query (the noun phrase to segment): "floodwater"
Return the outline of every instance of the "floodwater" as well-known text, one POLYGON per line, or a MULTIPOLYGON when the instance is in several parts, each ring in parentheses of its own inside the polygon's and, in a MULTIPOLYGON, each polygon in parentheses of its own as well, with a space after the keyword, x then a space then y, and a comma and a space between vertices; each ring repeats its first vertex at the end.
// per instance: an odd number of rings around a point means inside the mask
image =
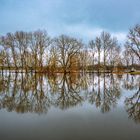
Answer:
POLYGON ((82 74, 83 73, 78 74, 74 73, 65 75, 61 74, 44 75, 38 74, 4 73, 0 75, 0 140, 140 140, 140 75, 122 75, 102 74, 98 75, 94 73, 82 74))

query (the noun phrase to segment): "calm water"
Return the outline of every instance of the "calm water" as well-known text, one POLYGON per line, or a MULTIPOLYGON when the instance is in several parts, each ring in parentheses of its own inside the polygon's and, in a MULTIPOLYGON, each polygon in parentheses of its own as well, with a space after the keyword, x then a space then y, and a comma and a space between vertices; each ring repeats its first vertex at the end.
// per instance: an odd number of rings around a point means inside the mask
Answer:
POLYGON ((60 74, 46 75, 23 74, 5 73, 0 75, 0 140, 95 140, 139 140, 140 138, 140 75, 135 76, 133 75, 118 75, 104 74, 100 75, 94 74, 72 74, 64 75, 60 74))

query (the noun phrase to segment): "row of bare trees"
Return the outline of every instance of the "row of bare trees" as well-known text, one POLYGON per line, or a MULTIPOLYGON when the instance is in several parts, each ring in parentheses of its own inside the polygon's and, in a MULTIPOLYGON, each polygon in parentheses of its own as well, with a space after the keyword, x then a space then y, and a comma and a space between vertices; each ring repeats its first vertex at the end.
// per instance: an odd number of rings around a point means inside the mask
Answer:
POLYGON ((28 32, 19 31, 21 32, 16 32, 15 34, 9 33, 8 32, 6 36, 2 36, 0 40, 1 48, 2 46, 1 53, 1 63, 2 67, 6 67, 10 69, 12 68, 17 70, 18 69, 26 70, 26 71, 30 68, 35 70, 38 68, 43 68, 44 59, 46 54, 45 52, 48 50, 45 50, 49 47, 50 43, 51 43, 50 38, 47 34, 46 31, 39 31, 27 33, 28 32))
POLYGON ((75 38, 64 35, 62 35, 56 38, 52 38, 48 35, 46 31, 39 30, 34 32, 27 32, 19 31, 14 33, 8 33, 4 36, 0 36, 0 69, 3 70, 25 71, 46 72, 50 71, 53 72, 67 72, 83 70, 83 71, 90 70, 104 71, 104 72, 108 70, 112 72, 116 68, 124 67, 128 67, 136 65, 139 66, 140 62, 140 25, 136 25, 134 28, 130 29, 129 33, 127 37, 127 41, 124 46, 121 46, 117 40, 117 38, 112 37, 111 34, 103 31, 101 35, 90 41, 86 46, 82 41, 75 38))

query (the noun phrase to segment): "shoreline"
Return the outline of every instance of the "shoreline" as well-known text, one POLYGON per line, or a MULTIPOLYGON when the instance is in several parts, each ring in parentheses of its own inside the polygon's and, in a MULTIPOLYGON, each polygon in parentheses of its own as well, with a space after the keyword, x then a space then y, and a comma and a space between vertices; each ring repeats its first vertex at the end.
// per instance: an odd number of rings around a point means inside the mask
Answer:
POLYGON ((60 71, 52 71, 54 72, 48 71, 37 71, 31 70, 33 71, 29 70, 28 71, 24 70, 12 70, 2 69, 4 70, 0 70, 0 73, 8 72, 13 73, 37 73, 40 74, 38 73, 42 74, 40 73, 45 74, 62 73, 64 74, 77 73, 92 73, 105 74, 103 73, 108 74, 115 74, 119 75, 128 74, 136 75, 140 75, 140 71, 128 72, 122 72, 124 71, 116 72, 108 72, 100 71, 102 72, 94 71, 69 71, 65 73, 66 72, 60 71))

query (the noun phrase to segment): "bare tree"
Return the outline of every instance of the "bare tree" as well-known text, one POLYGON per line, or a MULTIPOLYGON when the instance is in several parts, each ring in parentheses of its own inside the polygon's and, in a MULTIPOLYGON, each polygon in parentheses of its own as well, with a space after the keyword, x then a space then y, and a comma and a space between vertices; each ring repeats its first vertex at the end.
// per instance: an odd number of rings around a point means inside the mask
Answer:
MULTIPOLYGON (((134 66, 135 58, 135 54, 134 53, 128 45, 126 42, 125 46, 124 55, 124 60, 125 58, 127 68, 133 67, 134 66)), ((125 65, 125 64, 124 63, 124 65, 125 65)))
POLYGON ((111 43, 109 47, 110 47, 108 52, 108 56, 109 68, 111 71, 112 72, 116 63, 117 62, 120 55, 120 45, 119 47, 118 42, 116 38, 112 38, 111 41, 111 43))
POLYGON ((96 37, 95 41, 95 45, 97 49, 98 57, 98 72, 100 72, 100 68, 101 54, 101 50, 102 48, 101 43, 101 39, 98 37, 96 37))
POLYGON ((57 61, 59 53, 58 55, 57 51, 57 47, 56 46, 52 46, 50 52, 48 63, 49 68, 51 72, 53 72, 57 71, 58 65, 58 61, 57 61))
POLYGON ((130 52, 129 54, 129 49, 125 44, 125 49, 123 53, 123 58, 124 62, 123 62, 125 66, 126 64, 127 70, 129 68, 130 62, 130 54, 129 56, 130 52))
POLYGON ((104 67, 104 71, 105 73, 106 65, 106 61, 108 54, 108 52, 110 48, 112 42, 111 37, 112 36, 108 33, 103 31, 101 34, 101 38, 103 53, 103 59, 104 67))
MULTIPOLYGON (((82 48, 82 44, 81 41, 76 40, 78 39, 73 38, 63 35, 59 36, 59 37, 55 39, 56 46, 58 47, 59 58, 57 60, 60 64, 60 65, 62 68, 64 73, 68 72, 70 69, 71 64, 71 60, 74 56, 75 58, 75 55, 78 55, 81 48, 82 48)), ((75 63, 77 62, 72 62, 75 63)))
POLYGON ((44 59, 44 54, 47 53, 46 50, 47 46, 48 48, 51 43, 51 40, 46 31, 42 31, 38 30, 39 31, 34 32, 34 35, 36 40, 37 54, 38 59, 39 63, 38 61, 38 66, 41 70, 42 72, 43 66, 43 61, 44 63, 43 57, 44 59))
POLYGON ((140 26, 138 23, 135 27, 129 30, 129 33, 127 37, 127 39, 128 37, 127 44, 137 57, 138 57, 140 63, 140 26))
MULTIPOLYGON (((8 49, 8 48, 3 41, 4 41, 4 37, 0 37, 0 44, 2 48, 0 49, 2 49, 1 52, 3 49, 3 53, 4 53, 6 58, 4 66, 5 68, 5 66, 8 67, 9 71, 10 69, 10 55, 8 49)), ((3 61, 2 59, 1 61, 3 61)), ((0 57, 1 57, 1 56, 0 55, 0 57)))
POLYGON ((28 68, 26 60, 27 56, 26 56, 28 49, 29 42, 28 33, 21 31, 17 32, 15 34, 15 41, 16 43, 15 44, 17 49, 18 47, 19 51, 18 53, 21 61, 21 64, 22 70, 25 69, 26 69, 26 72, 28 68))
POLYGON ((95 59, 96 45, 94 41, 95 40, 91 40, 89 43, 89 48, 92 50, 90 51, 92 58, 91 57, 92 62, 92 66, 94 69, 95 71, 94 65, 95 59))
POLYGON ((9 48, 10 49, 8 53, 11 53, 11 60, 12 58, 11 63, 12 61, 16 70, 18 68, 17 63, 17 57, 16 59, 17 55, 15 45, 15 38, 13 34, 9 33, 8 32, 6 36, 2 36, 1 39, 1 44, 5 49, 6 50, 9 48))

